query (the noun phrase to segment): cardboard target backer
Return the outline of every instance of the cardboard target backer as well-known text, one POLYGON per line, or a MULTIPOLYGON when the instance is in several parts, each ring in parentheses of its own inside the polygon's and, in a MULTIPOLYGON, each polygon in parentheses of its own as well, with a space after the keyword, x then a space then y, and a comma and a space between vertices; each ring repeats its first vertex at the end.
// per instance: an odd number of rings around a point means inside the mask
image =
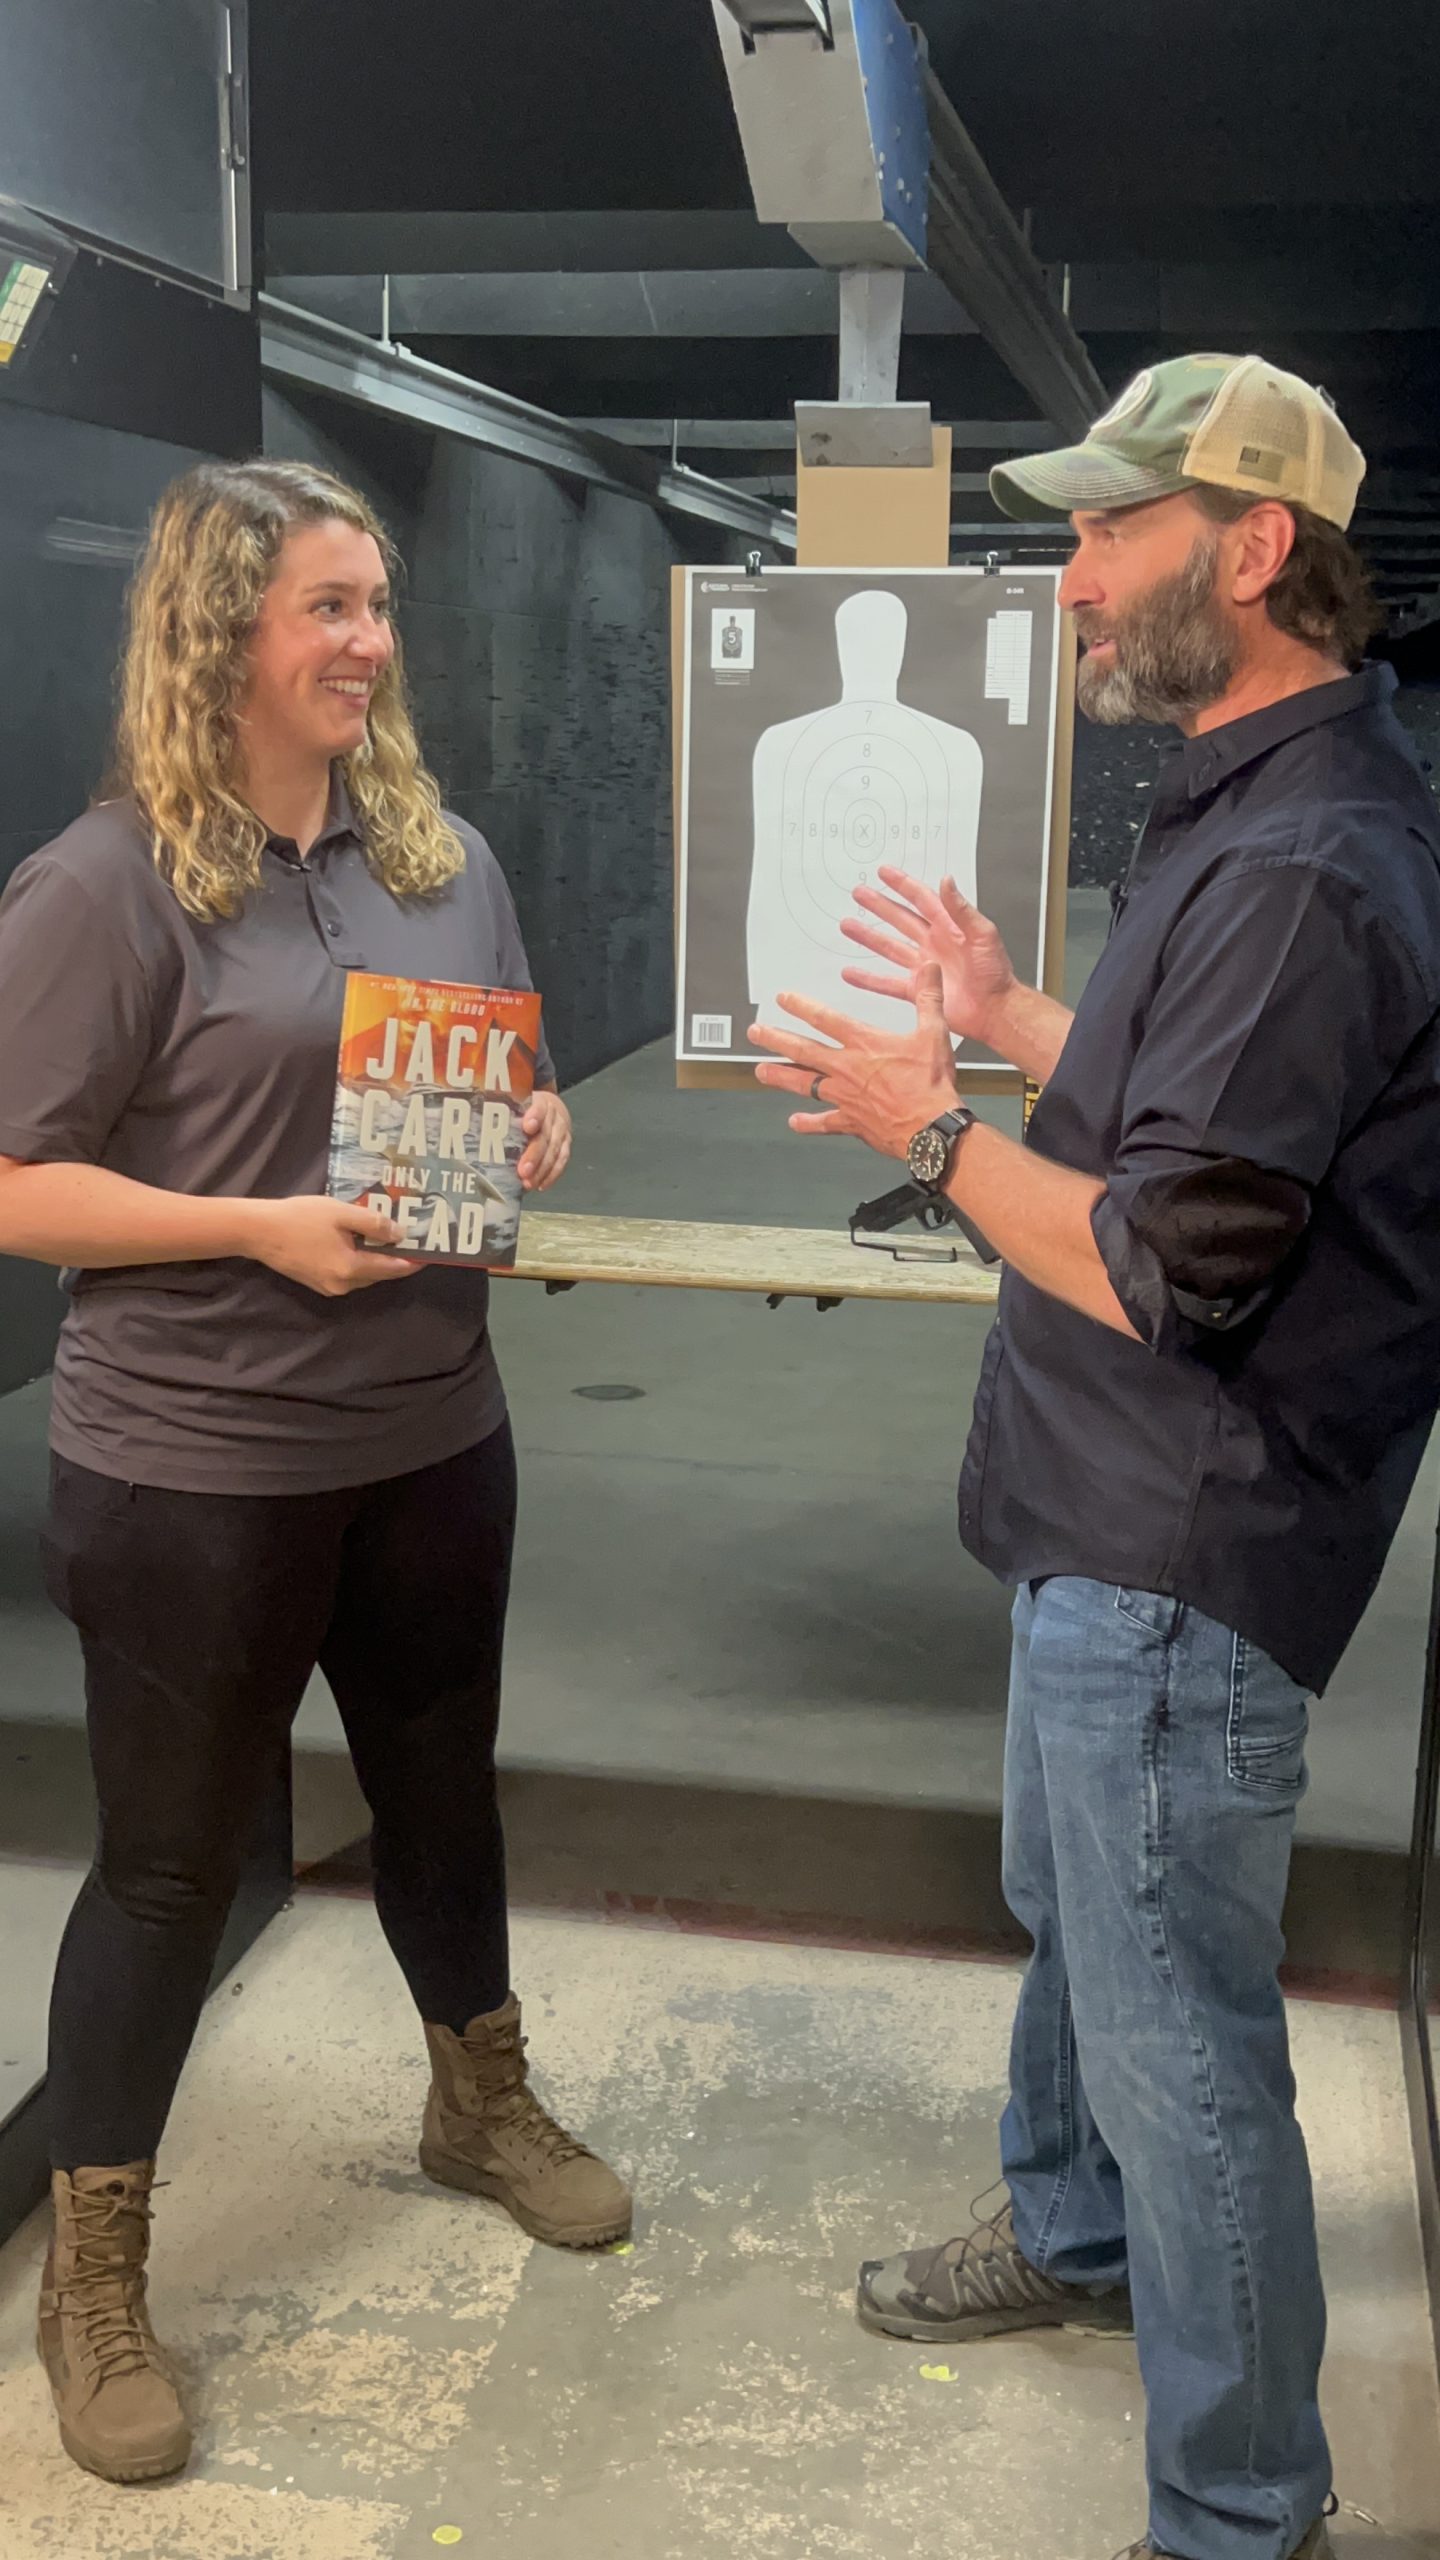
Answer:
MULTIPOLYGON (((1063 903, 1067 765, 1070 665, 1055 569, 765 569, 759 576, 692 566, 681 584, 676 1058, 684 1065, 755 1062, 745 1034, 755 1019, 783 1020, 776 1000, 787 988, 877 1024, 909 1025, 899 1006, 844 985, 845 964, 874 965, 839 932, 857 887, 892 862, 935 887, 948 873, 999 927, 1019 970, 1038 984, 1053 976, 1057 900, 1063 903)), ((1014 1071, 970 1043, 959 1053, 967 1083, 1014 1082, 1014 1071)))

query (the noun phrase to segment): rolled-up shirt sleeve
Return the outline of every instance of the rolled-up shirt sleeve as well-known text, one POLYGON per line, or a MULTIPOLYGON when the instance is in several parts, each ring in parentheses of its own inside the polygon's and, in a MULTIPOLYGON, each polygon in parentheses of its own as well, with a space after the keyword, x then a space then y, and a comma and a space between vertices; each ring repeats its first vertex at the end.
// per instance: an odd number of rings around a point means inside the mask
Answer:
POLYGON ((144 1073, 152 1042, 153 990, 115 912, 53 859, 41 854, 20 865, 0 902, 0 1155, 27 1162, 103 1162, 108 1140, 144 1073))
POLYGON ((1160 1353, 1193 1346, 1202 1335, 1228 1332, 1260 1313, 1278 1285, 1310 1221, 1313 1196, 1343 1142, 1372 1106, 1433 1013, 1433 1002, 1399 935, 1356 883, 1300 860, 1276 860, 1229 871, 1197 896, 1172 933, 1127 1086, 1121 1139, 1091 1223, 1115 1293, 1140 1338, 1160 1353))

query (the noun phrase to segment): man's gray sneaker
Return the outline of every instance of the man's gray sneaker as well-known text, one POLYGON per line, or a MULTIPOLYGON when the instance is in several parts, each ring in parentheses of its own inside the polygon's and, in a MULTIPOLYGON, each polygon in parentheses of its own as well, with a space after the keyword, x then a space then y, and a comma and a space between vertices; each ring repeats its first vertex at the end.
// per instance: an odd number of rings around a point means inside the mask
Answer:
POLYGON ((1066 2325, 1092 2333, 1133 2334, 1130 2298, 1126 2287, 1097 2292, 1055 2281, 1032 2267, 1018 2250, 1009 2200, 988 2220, 978 2213, 969 2232, 949 2241, 861 2265, 856 2307, 861 2324, 875 2332, 928 2343, 954 2343, 1040 2326, 1066 2325))

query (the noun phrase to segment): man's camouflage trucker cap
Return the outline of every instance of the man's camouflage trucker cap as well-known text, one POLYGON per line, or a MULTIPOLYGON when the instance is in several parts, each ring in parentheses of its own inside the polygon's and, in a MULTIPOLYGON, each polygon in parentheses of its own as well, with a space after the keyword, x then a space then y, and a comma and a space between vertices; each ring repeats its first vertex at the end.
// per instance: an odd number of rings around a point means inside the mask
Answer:
POLYGON ((1302 506, 1343 530, 1350 522, 1366 462, 1323 391, 1257 357, 1197 353, 1142 370, 1077 445, 1008 462, 992 470, 989 483, 996 503, 1012 518, 1125 508, 1177 493, 1198 482, 1302 506))

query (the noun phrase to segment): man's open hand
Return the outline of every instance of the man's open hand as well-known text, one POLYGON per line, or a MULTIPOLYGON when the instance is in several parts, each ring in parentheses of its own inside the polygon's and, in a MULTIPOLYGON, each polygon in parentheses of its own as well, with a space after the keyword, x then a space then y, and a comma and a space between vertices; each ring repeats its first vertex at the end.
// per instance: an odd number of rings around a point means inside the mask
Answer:
POLYGON ((748 1033, 751 1043, 777 1054, 756 1068, 757 1080, 764 1086, 808 1096, 821 1107, 791 1116, 789 1126, 801 1135, 851 1135, 885 1156, 903 1158, 911 1138, 931 1120, 954 1106, 956 1091, 939 966, 926 961, 914 973, 915 1030, 907 1035, 874 1029, 832 1009, 787 993, 780 998, 782 1009, 822 1037, 757 1023, 748 1033))
POLYGON ((898 974, 882 975, 847 965, 843 979, 855 988, 915 1003, 916 973, 928 961, 937 965, 942 975, 944 1017, 951 1032, 1002 1049, 1004 1004, 1016 987, 1015 973, 997 928, 961 895, 953 879, 944 879, 938 893, 919 880, 891 866, 879 866, 888 895, 864 885, 853 890, 854 900, 875 923, 848 916, 840 924, 844 937, 890 963, 898 974))

